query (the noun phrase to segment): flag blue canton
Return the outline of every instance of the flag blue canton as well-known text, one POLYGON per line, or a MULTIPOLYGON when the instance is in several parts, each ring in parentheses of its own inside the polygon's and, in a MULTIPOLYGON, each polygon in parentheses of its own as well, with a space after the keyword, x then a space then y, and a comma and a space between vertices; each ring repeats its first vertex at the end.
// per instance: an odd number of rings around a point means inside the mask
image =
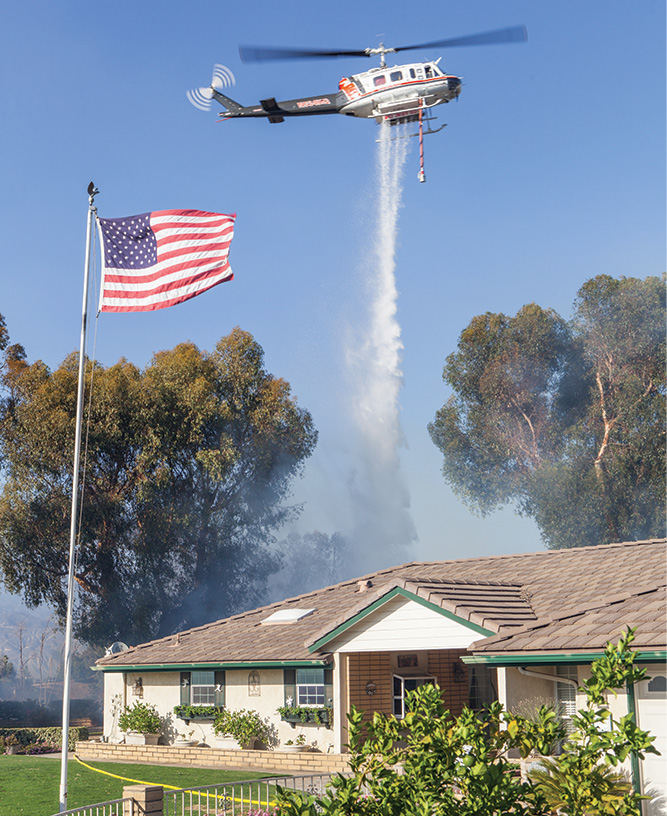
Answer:
POLYGON ((157 264, 157 241, 150 224, 151 213, 145 213, 140 215, 125 218, 109 219, 104 219, 104 225, 103 238, 105 246, 106 265, 118 269, 144 269, 157 264))

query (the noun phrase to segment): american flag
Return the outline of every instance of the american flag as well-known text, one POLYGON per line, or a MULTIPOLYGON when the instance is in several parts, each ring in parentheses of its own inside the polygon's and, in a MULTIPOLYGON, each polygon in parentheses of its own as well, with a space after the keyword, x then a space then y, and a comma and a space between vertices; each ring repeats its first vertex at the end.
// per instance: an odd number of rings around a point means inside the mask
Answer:
POLYGON ((163 210, 122 218, 98 219, 102 245, 103 263, 100 311, 109 312, 149 311, 168 307, 189 299, 217 284, 234 278, 228 259, 229 248, 233 235, 235 216, 192 210, 163 210))

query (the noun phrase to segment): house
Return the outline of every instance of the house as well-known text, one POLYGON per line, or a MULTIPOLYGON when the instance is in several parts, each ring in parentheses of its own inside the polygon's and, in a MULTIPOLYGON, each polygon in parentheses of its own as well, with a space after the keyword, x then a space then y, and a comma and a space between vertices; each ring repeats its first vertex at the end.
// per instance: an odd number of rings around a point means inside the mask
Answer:
MULTIPOLYGON (((224 705, 232 709, 254 708, 272 724, 271 747, 278 749, 300 732, 323 752, 342 753, 347 740, 345 715, 353 704, 367 713, 379 711, 403 716, 405 693, 425 683, 437 682, 449 709, 457 715, 465 704, 477 707, 497 698, 510 709, 534 698, 558 699, 567 712, 579 706, 578 684, 609 640, 615 640, 629 625, 637 628, 635 644, 639 665, 647 667, 647 677, 631 692, 612 701, 618 714, 634 710, 641 726, 658 735, 657 747, 667 755, 667 718, 665 608, 667 542, 663 539, 533 553, 411 563, 384 570, 150 642, 101 658, 96 664, 105 677, 105 736, 110 742, 123 740, 117 724, 119 708, 139 698, 155 704, 166 719, 164 738, 167 742, 187 726, 173 711, 177 705, 224 705), (278 707, 328 708, 331 722, 291 722, 282 718, 278 707)), ((665 786, 662 759, 647 759, 633 771, 644 789, 665 786)), ((211 721, 191 721, 200 740, 211 741, 211 721)))

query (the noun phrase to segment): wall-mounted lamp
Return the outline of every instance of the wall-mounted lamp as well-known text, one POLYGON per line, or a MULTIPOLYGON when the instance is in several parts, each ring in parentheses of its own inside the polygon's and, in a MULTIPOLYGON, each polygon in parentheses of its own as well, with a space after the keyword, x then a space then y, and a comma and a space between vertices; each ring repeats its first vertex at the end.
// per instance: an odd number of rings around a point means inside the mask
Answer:
POLYGON ((452 664, 453 678, 454 682, 461 683, 467 681, 467 675, 465 671, 464 667, 459 661, 454 661, 452 664))
POLYGON ((135 681, 132 687, 132 695, 138 697, 143 697, 143 682, 141 677, 138 677, 135 681))
POLYGON ((372 680, 367 682, 365 687, 366 693, 368 696, 372 696, 376 693, 377 689, 376 683, 372 680))

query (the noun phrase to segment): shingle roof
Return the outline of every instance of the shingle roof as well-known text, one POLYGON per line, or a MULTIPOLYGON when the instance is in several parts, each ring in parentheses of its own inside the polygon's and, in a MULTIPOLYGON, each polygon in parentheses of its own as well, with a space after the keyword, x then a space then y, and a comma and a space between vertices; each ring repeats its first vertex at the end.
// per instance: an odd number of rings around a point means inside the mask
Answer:
POLYGON ((398 586, 467 620, 504 635, 511 629, 570 611, 599 606, 600 599, 627 593, 635 585, 658 587, 664 584, 666 561, 665 539, 571 549, 444 561, 414 562, 375 572, 358 579, 341 583, 134 647, 124 652, 102 658, 96 663, 102 669, 131 665, 139 665, 287 661, 309 661, 326 658, 326 654, 309 652, 308 646, 398 586), (315 608, 312 614, 296 622, 282 625, 264 626, 261 622, 276 610, 294 608, 315 608))
POLYGON ((603 648, 608 641, 617 639, 626 629, 630 623, 636 630, 633 648, 649 650, 664 649, 666 638, 666 589, 664 585, 659 587, 646 587, 615 596, 596 599, 588 608, 570 611, 546 617, 507 634, 501 634, 478 641, 471 645, 470 652, 502 654, 513 652, 532 653, 589 651, 603 648))

